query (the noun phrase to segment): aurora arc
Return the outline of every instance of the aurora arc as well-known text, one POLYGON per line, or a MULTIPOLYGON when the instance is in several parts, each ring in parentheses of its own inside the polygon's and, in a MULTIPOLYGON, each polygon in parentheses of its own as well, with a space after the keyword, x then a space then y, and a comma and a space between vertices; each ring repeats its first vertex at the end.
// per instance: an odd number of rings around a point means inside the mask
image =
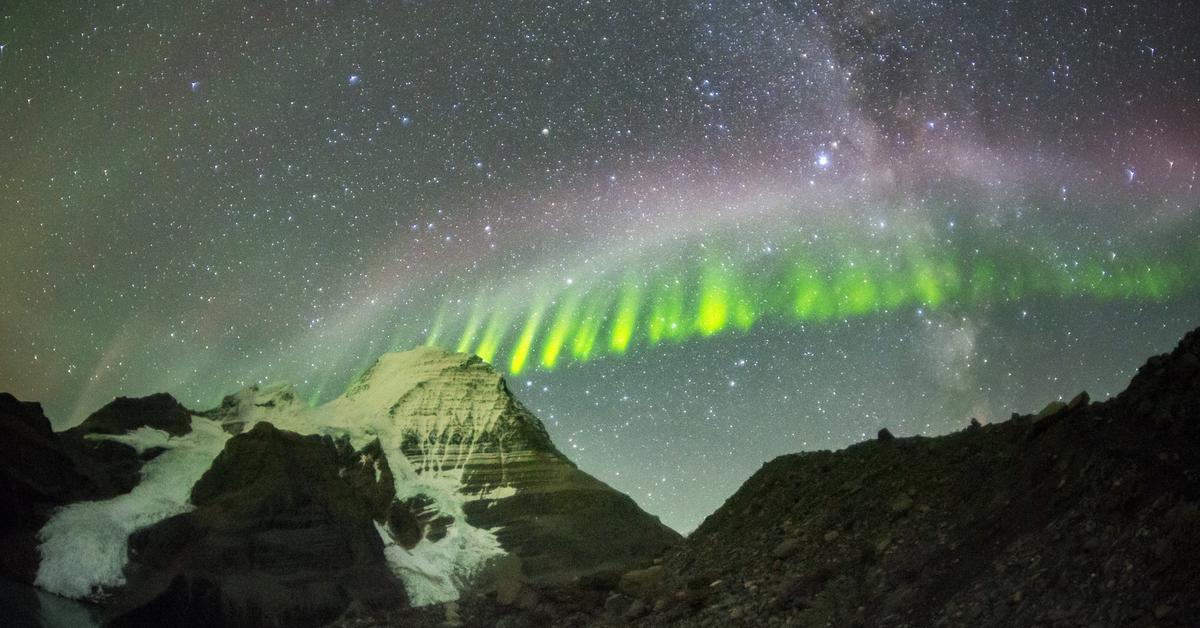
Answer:
MULTIPOLYGON (((935 248, 900 245, 870 249, 832 242, 823 248, 840 247, 836 256, 811 243, 775 253, 746 256, 715 252, 721 247, 705 246, 699 259, 664 266, 650 263, 567 285, 518 307, 499 295, 479 294, 457 326, 457 350, 473 352, 515 375, 532 368, 551 371, 568 359, 583 363, 601 354, 617 356, 634 349, 734 332, 747 332, 764 319, 816 325, 912 308, 930 312, 1016 302, 1037 297, 1160 301, 1195 287, 1192 278, 1200 272, 1200 245, 1183 245, 1184 250, 1150 257, 1139 253, 1102 252, 1089 256, 1066 256, 1046 245, 1040 255, 1014 255, 1012 250, 979 248, 966 257, 959 251, 936 252, 935 248)), ((432 329, 443 335, 449 324, 440 313, 432 329)))

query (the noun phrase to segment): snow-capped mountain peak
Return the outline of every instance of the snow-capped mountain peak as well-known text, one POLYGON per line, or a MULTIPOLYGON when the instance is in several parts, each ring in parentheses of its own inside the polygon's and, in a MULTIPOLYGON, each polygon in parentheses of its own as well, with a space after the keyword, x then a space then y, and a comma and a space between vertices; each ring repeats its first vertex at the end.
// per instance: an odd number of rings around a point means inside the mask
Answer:
MULTIPOLYGON (((130 454, 116 453, 122 464, 141 465, 141 484, 129 495, 57 510, 41 531, 39 552, 46 557, 97 555, 96 568, 59 569, 60 561, 44 561, 37 582, 47 590, 73 597, 96 597, 99 589, 124 585, 127 556, 104 531, 112 526, 92 512, 118 512, 130 525, 116 532, 121 539, 141 531, 168 536, 186 528, 196 554, 161 556, 162 564, 194 560, 197 577, 214 567, 204 564, 209 533, 238 544, 246 526, 263 531, 275 530, 274 508, 314 508, 298 520, 318 514, 309 533, 337 548, 350 541, 340 535, 365 530, 378 554, 376 564, 402 585, 412 606, 455 600, 483 569, 506 555, 529 578, 565 578, 643 559, 679 539, 677 535, 640 510, 633 501, 582 471, 555 448, 543 424, 512 395, 500 373, 476 356, 425 347, 381 356, 332 401, 310 407, 289 384, 249 385, 189 422, 156 420, 164 410, 187 418, 188 411, 167 395, 113 402, 79 428, 85 446, 132 447, 130 454), (171 499, 163 500, 155 478, 176 478, 171 499), (315 522, 327 515, 350 518, 329 528, 315 522), (339 506, 314 505, 313 500, 331 500, 339 506)), ((288 522, 278 534, 298 534, 288 522)), ((156 551, 180 547, 173 542, 156 551)))

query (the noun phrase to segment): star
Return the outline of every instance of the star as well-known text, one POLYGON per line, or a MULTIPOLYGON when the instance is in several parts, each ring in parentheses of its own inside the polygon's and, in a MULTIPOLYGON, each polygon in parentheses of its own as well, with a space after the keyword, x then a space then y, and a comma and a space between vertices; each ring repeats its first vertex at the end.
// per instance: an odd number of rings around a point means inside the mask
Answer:
POLYGON ((1200 92, 1191 33, 1187 2, 1078 4, 1061 15, 1044 3, 1008 3, 998 21, 994 2, 907 3, 904 10, 849 11, 835 2, 681 2, 666 20, 656 2, 538 4, 482 0, 475 6, 425 10, 420 3, 296 4, 285 14, 211 24, 204 8, 181 2, 99 11, 81 28, 50 3, 25 2, 0 47, 0 122, 8 161, 0 170, 7 212, 0 232, 3 346, 0 385, 40 401, 59 429, 72 426, 116 396, 166 390, 197 411, 218 407, 223 396, 261 379, 295 382, 305 401, 331 400, 378 354, 428 345, 484 355, 578 464, 685 532, 714 510, 761 461, 796 451, 845 447, 886 425, 898 434, 937 434, 959 428, 967 416, 1000 419, 1076 389, 1120 391, 1139 358, 1171 348, 1200 311, 1200 161, 1184 140, 1194 136, 1200 92), (116 64, 79 62, 120 50, 116 64), (670 489, 649 490, 669 472, 670 489))

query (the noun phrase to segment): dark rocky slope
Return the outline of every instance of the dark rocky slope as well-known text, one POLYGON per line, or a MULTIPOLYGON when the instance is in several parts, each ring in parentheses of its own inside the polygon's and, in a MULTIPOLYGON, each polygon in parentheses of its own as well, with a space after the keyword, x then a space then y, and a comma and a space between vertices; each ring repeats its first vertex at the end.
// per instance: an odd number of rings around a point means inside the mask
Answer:
POLYGON ((977 426, 940 438, 879 439, 840 451, 787 455, 768 463, 664 561, 663 596, 656 596, 645 623, 843 625, 884 626, 1031 626, 1200 625, 1200 466, 1200 332, 1194 330, 1171 354, 1150 359, 1123 393, 1108 402, 1089 404, 1085 396, 1040 416, 1016 416, 1001 424, 977 426))
POLYGON ((36 535, 54 508, 86 496, 88 483, 53 431, 39 403, 19 401, 8 393, 0 393, 0 548, 0 576, 28 584, 33 582, 38 563, 36 535))
MULTIPOLYGON (((1041 412, 934 438, 894 438, 884 430, 878 439, 840 450, 785 455, 766 464, 680 546, 632 573, 582 580, 570 587, 543 588, 530 597, 496 595, 464 599, 453 612, 466 625, 893 626, 1200 626, 1200 426, 1200 332, 1189 333, 1172 353, 1150 359, 1120 396, 1101 403, 1089 403, 1086 394, 1041 412)), ((393 622, 437 625, 443 619, 427 610, 393 622)))

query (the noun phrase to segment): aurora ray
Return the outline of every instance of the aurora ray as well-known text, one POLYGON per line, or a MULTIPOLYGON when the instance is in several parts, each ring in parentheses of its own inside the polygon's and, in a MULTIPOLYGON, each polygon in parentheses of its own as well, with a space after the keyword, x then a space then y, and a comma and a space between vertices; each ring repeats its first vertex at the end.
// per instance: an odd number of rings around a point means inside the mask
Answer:
MULTIPOLYGON (((475 352, 489 361, 498 354, 508 355, 508 371, 519 375, 528 365, 528 355, 538 352, 540 370, 554 370, 564 356, 581 363, 601 354, 619 357, 634 346, 650 347, 659 343, 749 331, 761 320, 819 324, 837 320, 893 313, 903 308, 966 311, 1038 296, 1064 299, 1158 301, 1197 287, 1189 278, 1200 274, 1200 245, 1184 245, 1156 259, 1137 254, 1097 256, 1054 264, 1055 254, 1017 255, 996 246, 968 258, 915 245, 907 241, 888 248, 866 249, 836 243, 844 249, 835 253, 805 242, 778 255, 737 258, 727 252, 716 256, 721 261, 671 267, 662 272, 653 265, 638 277, 624 270, 624 279, 599 278, 585 285, 576 283, 512 318, 519 323, 512 345, 501 340, 514 337, 502 323, 507 317, 493 313, 475 352), (777 278, 763 283, 762 276, 777 278)), ((479 311, 507 312, 508 304, 494 297, 480 296, 463 326, 462 338, 473 338, 481 325, 479 311)), ((710 244, 703 249, 710 252, 721 248, 710 244)))

